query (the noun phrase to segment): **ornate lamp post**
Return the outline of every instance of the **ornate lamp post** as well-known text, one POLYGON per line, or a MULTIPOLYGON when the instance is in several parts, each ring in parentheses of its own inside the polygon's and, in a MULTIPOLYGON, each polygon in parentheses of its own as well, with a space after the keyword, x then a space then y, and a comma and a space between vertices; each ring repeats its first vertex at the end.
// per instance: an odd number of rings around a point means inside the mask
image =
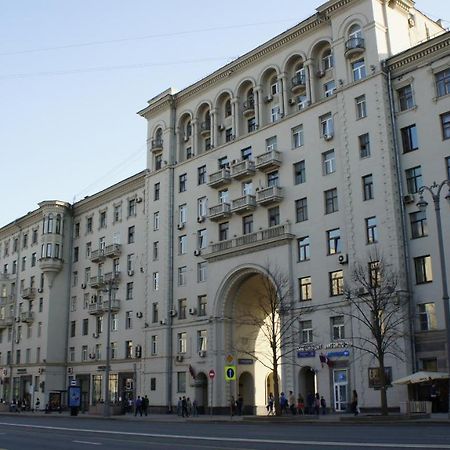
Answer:
POLYGON ((423 197, 424 192, 428 192, 431 196, 434 203, 434 207, 435 211, 439 253, 442 289, 442 297, 444 309, 444 320, 446 332, 447 362, 447 370, 449 374, 448 409, 448 414, 450 419, 450 322, 449 324, 450 317, 449 298, 447 280, 447 274, 442 229, 440 206, 441 191, 445 185, 449 190, 445 198, 450 202, 450 180, 444 180, 439 185, 435 182, 430 186, 422 186, 419 190, 420 198, 417 205, 421 211, 425 211, 428 204, 423 197))

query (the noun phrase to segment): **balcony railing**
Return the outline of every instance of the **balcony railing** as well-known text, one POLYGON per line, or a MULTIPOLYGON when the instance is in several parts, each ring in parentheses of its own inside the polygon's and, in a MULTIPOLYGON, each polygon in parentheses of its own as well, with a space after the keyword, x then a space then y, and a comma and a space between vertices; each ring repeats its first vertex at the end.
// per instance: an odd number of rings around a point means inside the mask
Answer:
POLYGON ((90 277, 89 284, 91 288, 98 289, 104 286, 105 285, 104 276, 102 275, 98 275, 96 276, 90 277))
POLYGON ((99 248, 101 249, 96 249, 98 250, 91 251, 90 258, 91 262, 95 262, 94 263, 102 261, 105 257, 104 250, 106 249, 102 248, 99 248))
POLYGON ((281 153, 276 150, 271 150, 256 157, 256 168, 264 172, 271 171, 277 168, 281 165, 282 159, 281 153))
POLYGON ((247 194, 232 201, 231 210, 233 212, 240 214, 242 214, 246 212, 254 210, 256 207, 256 200, 254 195, 251 195, 247 194))
POLYGON ((244 100, 243 107, 243 114, 245 117, 249 117, 254 115, 255 113, 255 105, 254 98, 253 96, 249 96, 245 102, 244 100))
POLYGON ((228 168, 222 168, 222 169, 209 175, 209 180, 208 184, 210 187, 217 188, 230 183, 231 181, 230 172, 228 168))
POLYGON ((0 329, 3 329, 12 326, 13 322, 14 322, 14 318, 10 316, 7 316, 3 318, 0 318, 0 329))
POLYGON ((304 74, 298 73, 291 80, 292 87, 291 89, 293 93, 297 93, 305 89, 306 87, 306 78, 304 74))
POLYGON ((263 205, 265 206, 280 202, 283 198, 283 189, 278 186, 270 186, 265 188, 261 188, 256 195, 256 200, 257 204, 263 205))
POLYGON ((151 150, 154 151, 158 151, 162 150, 163 146, 163 140, 161 139, 152 139, 151 142, 151 150))
POLYGON ((31 287, 29 288, 24 288, 21 295, 23 299, 29 299, 31 300, 35 298, 36 294, 36 289, 31 287))
POLYGON ((31 311, 25 311, 27 312, 23 312, 20 314, 20 318, 21 322, 28 323, 32 323, 34 320, 34 313, 31 311))
POLYGON ((121 255, 121 244, 120 244, 117 243, 106 246, 104 249, 104 254, 106 257, 115 258, 121 255))
POLYGON ((206 136, 210 134, 211 130, 211 121, 205 121, 200 124, 200 132, 202 136, 206 136))
POLYGON ((365 42, 363 38, 359 37, 355 37, 348 39, 345 44, 345 55, 346 57, 350 57, 360 53, 364 52, 365 48, 365 42))
POLYGON ((208 253, 204 253, 203 255, 206 260, 212 260, 216 258, 220 258, 231 257, 236 254, 244 252, 247 249, 258 247, 268 248, 281 245, 285 242, 294 238, 294 235, 290 233, 290 229, 289 224, 282 224, 262 230, 247 234, 239 237, 224 241, 217 242, 210 245, 208 253))
MULTIPOLYGON (((94 315, 101 315, 108 311, 109 307, 109 305, 108 300, 103 300, 105 301, 91 303, 89 304, 88 309, 89 314, 94 315)), ((120 300, 118 299, 111 299, 111 312, 118 312, 120 309, 120 300)))
POLYGON ((235 163, 231 165, 231 177, 237 179, 248 177, 249 175, 253 175, 255 172, 255 163, 254 161, 249 159, 245 159, 245 160, 235 162, 235 163))
POLYGON ((219 204, 209 208, 209 212, 208 217, 209 219, 214 221, 221 220, 223 219, 231 216, 231 211, 230 204, 228 203, 221 203, 219 204))

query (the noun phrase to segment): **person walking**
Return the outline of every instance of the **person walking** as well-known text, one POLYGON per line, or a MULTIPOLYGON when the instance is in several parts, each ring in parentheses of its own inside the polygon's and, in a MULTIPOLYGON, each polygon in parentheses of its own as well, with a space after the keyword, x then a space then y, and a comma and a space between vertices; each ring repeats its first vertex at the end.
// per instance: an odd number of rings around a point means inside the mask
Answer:
POLYGON ((304 403, 304 399, 301 394, 298 396, 297 403, 297 411, 299 415, 304 415, 305 413, 305 409, 304 411, 305 406, 304 403))
POLYGON ((320 399, 320 403, 322 414, 322 415, 326 415, 327 411, 327 408, 326 401, 322 395, 320 399))
POLYGON ((183 396, 182 399, 182 417, 188 417, 187 400, 185 396, 183 396))
POLYGON ((192 415, 192 403, 189 397, 188 396, 186 401, 187 405, 187 409, 188 417, 192 415))
POLYGON ((134 416, 137 416, 138 412, 142 417, 142 400, 140 396, 138 396, 135 402, 135 412, 134 416))
POLYGON ((177 415, 180 416, 182 415, 182 399, 180 396, 177 403, 177 415))
POLYGON ((290 410, 293 416, 294 415, 296 414, 296 400, 293 391, 289 391, 289 395, 288 400, 290 410))
POLYGON ((269 393, 268 399, 267 406, 268 415, 273 415, 274 413, 273 406, 274 408, 274 398, 272 393, 269 393))
POLYGON ((142 400, 142 409, 146 417, 148 414, 149 400, 147 395, 145 395, 145 396, 142 400))
POLYGON ((315 414, 318 416, 320 412, 320 397, 319 393, 316 393, 314 401, 314 406, 315 414))
POLYGON ((193 417, 198 417, 198 403, 196 399, 194 399, 192 403, 192 413, 193 417))
POLYGON ((354 414, 356 417, 359 413, 358 400, 358 395, 356 390, 353 390, 352 397, 351 406, 351 410, 354 414))
POLYGON ((280 404, 281 414, 286 413, 287 413, 287 406, 288 402, 286 397, 284 393, 285 392, 281 392, 280 397, 280 404))
POLYGON ((307 402, 307 414, 312 415, 314 412, 314 396, 312 392, 308 392, 306 400, 307 402))

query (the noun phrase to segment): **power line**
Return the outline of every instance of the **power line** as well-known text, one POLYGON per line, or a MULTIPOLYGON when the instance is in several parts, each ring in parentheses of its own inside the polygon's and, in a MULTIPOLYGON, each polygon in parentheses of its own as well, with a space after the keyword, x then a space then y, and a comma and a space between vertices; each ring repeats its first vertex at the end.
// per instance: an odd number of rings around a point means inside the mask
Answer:
POLYGON ((159 38, 168 37, 181 36, 191 34, 225 30, 251 27, 265 25, 270 25, 278 23, 292 23, 292 19, 284 19, 284 20, 265 22, 258 22, 245 24, 224 26, 220 27, 213 27, 200 29, 184 30, 178 32, 164 33, 116 39, 93 41, 75 44, 69 44, 58 46, 38 48, 7 52, 0 52, 0 56, 8 56, 33 53, 60 50, 93 46, 129 42, 159 38))

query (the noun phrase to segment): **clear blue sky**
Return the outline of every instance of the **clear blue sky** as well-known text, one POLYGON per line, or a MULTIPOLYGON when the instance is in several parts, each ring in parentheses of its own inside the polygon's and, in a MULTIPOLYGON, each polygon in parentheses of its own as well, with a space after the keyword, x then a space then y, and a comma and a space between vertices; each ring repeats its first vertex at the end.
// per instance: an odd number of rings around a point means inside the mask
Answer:
MULTIPOLYGON (((215 2, 202 0, 188 2, 180 0, 157 2, 146 0, 20 0, 2 1, 0 20, 0 187, 2 194, 0 202, 0 227, 36 208, 39 201, 50 199, 73 201, 98 191, 145 168, 146 130, 145 121, 135 113, 145 106, 147 100, 170 86, 183 88, 312 14, 323 1, 288 0, 272 3, 255 0, 230 0, 218 8, 215 2)), ((416 0, 416 6, 434 19, 441 18, 450 22, 450 2, 441 0, 416 0)))

